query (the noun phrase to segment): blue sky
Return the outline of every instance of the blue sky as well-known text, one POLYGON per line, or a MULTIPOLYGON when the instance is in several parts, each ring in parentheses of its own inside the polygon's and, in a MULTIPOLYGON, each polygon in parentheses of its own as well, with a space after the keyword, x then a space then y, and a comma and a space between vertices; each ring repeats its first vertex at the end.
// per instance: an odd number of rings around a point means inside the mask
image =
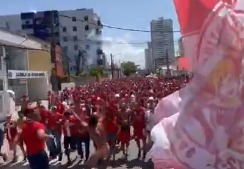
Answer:
MULTIPOLYGON (((159 17, 169 18, 173 19, 174 23, 174 29, 179 31, 179 28, 172 0, 1 0, 0 11, 0 15, 17 14, 23 12, 34 10, 40 11, 45 10, 67 10, 81 8, 93 8, 96 13, 100 16, 103 23, 109 25, 120 27, 140 29, 144 29, 149 30, 150 26, 150 21, 159 17)), ((103 28, 103 38, 116 41, 125 41, 123 42, 131 41, 142 42, 150 40, 150 33, 141 33, 129 32, 103 28)), ((113 50, 107 52, 117 52, 118 49, 125 48, 131 48, 128 50, 136 50, 138 55, 142 55, 145 47, 144 45, 123 45, 115 44, 112 46, 106 46, 106 51, 111 49, 108 48, 113 48, 113 50)), ((144 64, 139 58, 134 58, 140 56, 128 56, 129 51, 125 52, 125 51, 120 51, 117 53, 125 53, 116 60, 132 60, 137 62, 141 62, 138 64, 144 64)), ((179 33, 175 33, 175 40, 179 37, 179 33)))

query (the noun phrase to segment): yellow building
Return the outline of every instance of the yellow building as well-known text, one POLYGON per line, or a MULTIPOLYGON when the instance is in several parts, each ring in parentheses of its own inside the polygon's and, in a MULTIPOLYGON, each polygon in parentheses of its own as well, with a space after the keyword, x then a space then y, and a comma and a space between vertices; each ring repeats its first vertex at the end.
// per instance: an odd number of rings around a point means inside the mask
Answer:
POLYGON ((50 46, 49 44, 40 40, 38 40, 42 45, 42 50, 27 50, 27 70, 30 71, 36 71, 47 72, 47 76, 46 83, 42 80, 44 79, 28 79, 28 93, 29 97, 33 100, 38 99, 46 99, 44 98, 48 95, 47 94, 46 92, 51 89, 50 78, 51 72, 54 67, 54 64, 51 63, 51 59, 50 46), (48 84, 47 86, 45 85, 48 84))
POLYGON ((51 75, 51 71, 53 67, 54 69, 54 64, 51 63, 51 57, 50 52, 46 51, 36 50, 28 50, 28 70, 33 71, 47 71, 48 75, 51 75))

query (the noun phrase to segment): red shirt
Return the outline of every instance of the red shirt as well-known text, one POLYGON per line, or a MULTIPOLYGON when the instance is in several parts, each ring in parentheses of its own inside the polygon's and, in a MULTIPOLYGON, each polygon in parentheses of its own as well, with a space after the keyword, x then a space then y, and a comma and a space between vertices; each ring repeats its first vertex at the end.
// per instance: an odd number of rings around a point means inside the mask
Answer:
POLYGON ((140 111, 135 113, 133 119, 133 126, 134 130, 143 130, 145 127, 145 122, 146 124, 145 119, 145 114, 143 110, 140 111))
POLYGON ((60 134, 61 132, 61 125, 63 118, 63 116, 58 112, 54 113, 49 113, 49 115, 47 119, 48 119, 47 122, 47 124, 46 124, 49 129, 55 131, 59 132, 60 134))
MULTIPOLYGON (((89 134, 87 130, 82 126, 80 121, 79 120, 75 121, 78 122, 76 124, 77 136, 81 138, 89 138, 89 134)), ((88 124, 89 120, 89 117, 87 116, 86 115, 85 120, 88 124)))
POLYGON ((43 108, 41 108, 40 111, 40 115, 41 119, 40 122, 45 125, 47 125, 48 119, 48 117, 50 113, 49 111, 43 108))
POLYGON ((64 116, 62 129, 64 136, 72 137, 70 136, 76 136, 77 134, 77 130, 76 126, 77 122, 77 119, 71 116, 67 117, 65 117, 64 116))
POLYGON ((23 126, 21 136, 26 146, 27 155, 34 155, 44 150, 45 150, 45 141, 39 138, 38 135, 38 130, 45 130, 45 129, 44 125, 38 122, 25 122, 25 124, 23 126))
POLYGON ((103 121, 104 127, 106 132, 110 134, 111 133, 117 133, 118 129, 118 127, 116 123, 117 119, 113 118, 109 119, 104 119, 103 121))
POLYGON ((61 103, 57 103, 56 105, 57 109, 57 113, 58 111, 60 114, 64 114, 63 113, 65 109, 64 105, 61 103))

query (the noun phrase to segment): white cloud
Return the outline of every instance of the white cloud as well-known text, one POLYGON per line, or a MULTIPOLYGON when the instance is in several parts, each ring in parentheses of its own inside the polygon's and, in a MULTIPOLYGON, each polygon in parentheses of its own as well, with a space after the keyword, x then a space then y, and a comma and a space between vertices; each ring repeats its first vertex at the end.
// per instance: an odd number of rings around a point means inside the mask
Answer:
MULTIPOLYGON (((116 38, 108 37, 104 37, 103 40, 104 42, 103 47, 103 51, 109 56, 110 54, 111 53, 115 55, 114 60, 118 63, 120 61, 121 63, 125 61, 132 61, 139 65, 140 65, 141 69, 145 67, 145 57, 144 50, 146 46, 146 45, 131 44, 129 43, 133 41, 133 39, 130 34, 126 34, 121 37, 114 37, 116 38), (122 54, 118 54, 119 53, 120 53, 122 54), (116 56, 117 53, 118 55, 116 56)), ((110 56, 109 58, 108 56, 108 60, 110 60, 110 56)))

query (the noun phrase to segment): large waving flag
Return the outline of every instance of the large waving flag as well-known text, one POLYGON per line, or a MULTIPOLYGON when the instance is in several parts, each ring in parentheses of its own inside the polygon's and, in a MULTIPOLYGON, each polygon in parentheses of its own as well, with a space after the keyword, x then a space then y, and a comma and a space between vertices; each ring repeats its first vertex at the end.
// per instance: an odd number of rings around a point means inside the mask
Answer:
MULTIPOLYGON (((244 62, 243 58, 244 44, 244 0, 237 0, 229 1, 225 0, 217 2, 213 0, 178 0, 174 0, 179 19, 182 32, 186 39, 185 46, 194 46, 194 51, 191 56, 193 65, 198 65, 193 68, 193 79, 183 91, 185 92, 177 98, 181 99, 177 112, 166 115, 152 130, 151 135, 154 144, 148 155, 154 163, 155 169, 173 168, 174 169, 244 169, 244 97, 243 93, 244 89, 244 62), (192 38, 190 32, 196 32, 195 41, 190 41, 186 38, 192 38), (197 14, 192 13, 193 9, 192 5, 196 5, 198 12, 197 14), (193 24, 194 17, 198 17, 203 20, 193 24)), ((160 111, 164 114, 167 109, 163 109, 165 103, 161 103, 160 111)), ((177 97, 172 97, 168 102, 174 103, 177 97)))
POLYGON ((206 19, 216 4, 217 4, 218 0, 174 0, 174 2, 177 14, 178 14, 178 18, 181 30, 181 32, 183 36, 187 36, 187 34, 191 34, 200 31, 203 24, 206 19))
MULTIPOLYGON (((220 0, 173 0, 175 5, 176 11, 178 16, 178 20, 180 25, 181 32, 183 37, 184 55, 185 56, 189 57, 189 61, 191 66, 191 70, 193 71, 198 68, 197 60, 195 57, 195 55, 199 38, 200 32, 202 29, 202 27, 209 15, 212 11, 215 6, 220 0)), ((226 3, 231 4, 237 0, 221 0, 226 3)))

